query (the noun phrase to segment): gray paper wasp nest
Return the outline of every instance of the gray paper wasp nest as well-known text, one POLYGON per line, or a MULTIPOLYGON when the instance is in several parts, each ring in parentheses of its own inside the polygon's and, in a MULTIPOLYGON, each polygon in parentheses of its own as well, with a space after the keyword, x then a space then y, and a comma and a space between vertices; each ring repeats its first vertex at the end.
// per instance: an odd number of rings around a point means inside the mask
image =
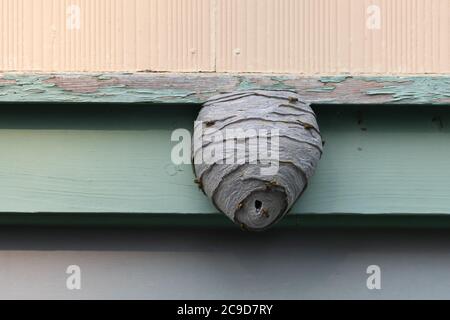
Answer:
POLYGON ((314 172, 322 153, 322 141, 315 114, 307 103, 302 102, 298 94, 287 91, 254 90, 238 92, 216 96, 205 103, 195 123, 193 145, 193 159, 196 181, 204 192, 212 201, 216 207, 238 225, 247 230, 264 230, 280 220, 289 210, 305 189, 314 172))

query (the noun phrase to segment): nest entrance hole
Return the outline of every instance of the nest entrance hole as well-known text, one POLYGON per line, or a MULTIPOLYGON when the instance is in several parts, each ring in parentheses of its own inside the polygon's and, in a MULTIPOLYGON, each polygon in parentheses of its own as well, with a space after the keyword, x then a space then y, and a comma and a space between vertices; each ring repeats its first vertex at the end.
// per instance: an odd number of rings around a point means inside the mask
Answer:
POLYGON ((262 204, 263 205, 261 201, 257 200, 255 202, 255 208, 257 213, 259 214, 262 208, 262 204))

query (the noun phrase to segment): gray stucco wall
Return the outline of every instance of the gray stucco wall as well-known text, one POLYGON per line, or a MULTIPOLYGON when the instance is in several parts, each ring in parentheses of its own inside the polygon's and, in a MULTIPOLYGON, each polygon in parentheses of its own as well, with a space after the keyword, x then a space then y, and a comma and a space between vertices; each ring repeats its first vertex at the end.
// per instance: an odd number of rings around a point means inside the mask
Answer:
POLYGON ((0 298, 100 298, 225 299, 370 298, 450 298, 450 232, 443 230, 388 230, 278 229, 260 234, 250 234, 231 229, 108 229, 53 229, 5 228, 0 230, 0 298), (67 290, 66 285, 66 268, 70 265, 78 265, 81 269, 81 290, 67 290), (378 265, 381 269, 381 290, 369 290, 366 285, 367 275, 366 270, 369 265, 378 265))

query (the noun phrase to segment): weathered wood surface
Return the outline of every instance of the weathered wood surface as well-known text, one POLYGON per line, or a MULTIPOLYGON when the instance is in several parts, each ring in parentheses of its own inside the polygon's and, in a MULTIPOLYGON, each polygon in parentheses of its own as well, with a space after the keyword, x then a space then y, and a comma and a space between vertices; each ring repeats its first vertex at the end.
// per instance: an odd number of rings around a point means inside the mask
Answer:
POLYGON ((0 78, 0 102, 90 102, 143 103, 202 103, 212 96, 221 93, 252 89, 293 90, 301 94, 305 101, 316 104, 450 104, 450 76, 425 76, 397 77, 393 76, 371 77, 358 76, 308 77, 289 75, 194 73, 139 73, 125 74, 121 73, 99 74, 86 74, 3 74, 0 78))
MULTIPOLYGON (((171 160, 171 150, 175 143, 170 141, 172 131, 177 128, 191 128, 199 110, 183 106, 159 107, 88 105, 81 113, 79 105, 56 106, 38 106, 32 104, 26 107, 14 104, 3 106, 0 115, 0 213, 30 213, 43 212, 67 213, 69 218, 74 213, 90 213, 169 214, 209 214, 217 212, 208 199, 193 182, 194 176, 190 165, 175 166, 171 160)), ((450 112, 444 107, 416 106, 377 106, 332 108, 315 106, 325 144, 323 156, 314 177, 304 195, 291 210, 292 214, 436 214, 450 214, 450 171, 447 166, 450 155, 450 112)))

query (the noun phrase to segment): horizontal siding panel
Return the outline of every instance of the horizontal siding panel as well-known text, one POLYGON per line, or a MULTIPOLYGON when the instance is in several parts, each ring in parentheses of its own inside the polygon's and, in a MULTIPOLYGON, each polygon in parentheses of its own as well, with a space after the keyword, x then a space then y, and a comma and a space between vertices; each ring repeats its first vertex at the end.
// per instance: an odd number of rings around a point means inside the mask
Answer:
MULTIPOLYGON (((170 108, 153 106, 149 108, 118 108, 87 106, 84 111, 75 106, 62 108, 57 105, 38 108, 34 105, 21 106, 16 104, 9 107, 3 107, 0 116, 0 219, 1 225, 1 213, 88 213, 187 214, 195 215, 217 213, 209 199, 195 185, 192 165, 175 165, 171 159, 171 150, 177 143, 171 141, 172 131, 178 128, 191 129, 198 110, 181 106, 170 108)), ((450 173, 448 166, 450 155, 450 110, 416 106, 413 112, 406 106, 347 107, 338 109, 325 106, 316 108, 323 138, 326 142, 324 154, 305 194, 292 209, 291 214, 450 214, 450 173)))
POLYGON ((248 72, 315 74, 435 74, 450 73, 450 0, 0 0, 0 71, 115 71, 248 72))

